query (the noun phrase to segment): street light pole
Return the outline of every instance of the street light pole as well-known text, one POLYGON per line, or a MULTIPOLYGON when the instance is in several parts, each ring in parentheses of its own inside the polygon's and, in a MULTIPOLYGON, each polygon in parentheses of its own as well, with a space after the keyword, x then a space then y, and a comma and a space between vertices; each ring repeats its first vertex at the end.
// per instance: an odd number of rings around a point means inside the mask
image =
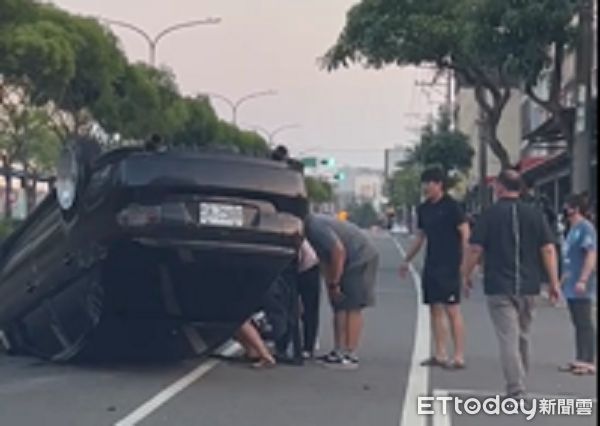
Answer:
POLYGON ((250 100, 265 96, 270 96, 278 94, 275 90, 266 90, 264 91, 254 92, 246 95, 234 101, 227 97, 216 93, 202 93, 201 95, 211 98, 219 99, 227 104, 231 108, 232 112, 232 123, 237 126, 238 111, 241 105, 250 100))
POLYGON ((128 29, 135 32, 139 35, 142 36, 147 43, 149 48, 149 64, 154 68, 156 64, 156 52, 158 43, 166 36, 179 30, 202 25, 213 25, 221 22, 221 18, 210 18, 199 20, 188 21, 176 24, 166 28, 153 37, 149 35, 146 31, 130 23, 112 19, 98 18, 102 21, 106 22, 107 24, 117 26, 128 29))
POLYGON ((257 130, 261 132, 267 136, 268 143, 272 146, 274 145, 275 137, 279 134, 285 131, 295 129, 302 127, 298 124, 294 123, 295 124, 289 124, 283 125, 271 131, 265 129, 259 126, 248 126, 253 130, 257 130))
POLYGON ((592 154, 591 147, 593 137, 592 132, 591 101, 592 71, 592 58, 594 53, 593 12, 593 0, 581 0, 579 7, 579 42, 577 49, 576 79, 577 83, 577 102, 575 126, 575 135, 571 159, 572 171, 571 192, 577 194, 590 191, 591 185, 591 173, 590 166, 592 154))

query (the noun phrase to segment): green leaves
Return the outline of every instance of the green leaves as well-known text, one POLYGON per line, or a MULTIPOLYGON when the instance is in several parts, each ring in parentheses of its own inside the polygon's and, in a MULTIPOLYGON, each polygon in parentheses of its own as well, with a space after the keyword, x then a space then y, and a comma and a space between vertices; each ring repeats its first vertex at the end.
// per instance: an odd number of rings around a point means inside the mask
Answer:
POLYGON ((394 206, 400 206, 405 205, 414 206, 419 205, 421 193, 421 186, 420 179, 421 167, 417 164, 410 164, 403 167, 395 173, 390 183, 390 198, 394 206))
POLYGON ((423 128, 420 143, 415 147, 410 159, 424 167, 435 165, 439 165, 448 173, 459 172, 466 173, 471 169, 474 155, 474 151, 468 140, 467 135, 455 130, 451 130, 449 115, 444 111, 442 111, 438 120, 434 125, 428 125, 423 128))
POLYGON ((312 177, 306 177, 305 180, 309 200, 314 203, 324 203, 329 202, 333 200, 333 190, 330 184, 322 180, 312 177))
MULTIPOLYGON (((143 140, 154 133, 160 134, 165 141, 177 145, 232 145, 244 153, 263 155, 268 151, 265 141, 257 135, 242 131, 219 120, 206 99, 182 97, 172 74, 168 69, 157 69, 141 64, 129 64, 114 35, 96 20, 72 15, 51 5, 37 3, 31 0, 0 0, 0 81, 21 91, 20 97, 26 108, 42 106, 56 113, 55 121, 63 122, 63 133, 77 132, 96 122, 107 132, 120 134, 123 139, 143 140)), ((0 103, 5 101, 0 90, 0 103)))

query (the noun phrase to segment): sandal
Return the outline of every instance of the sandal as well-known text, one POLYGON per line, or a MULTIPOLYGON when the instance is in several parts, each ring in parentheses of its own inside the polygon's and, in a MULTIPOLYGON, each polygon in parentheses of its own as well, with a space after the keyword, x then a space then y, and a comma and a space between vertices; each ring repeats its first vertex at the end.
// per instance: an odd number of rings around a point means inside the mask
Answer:
POLYGON ((466 365, 464 361, 457 361, 455 360, 443 366, 444 369, 451 370, 462 370, 466 368, 466 365))
POLYGON ((434 357, 430 357, 420 363, 420 366, 427 367, 440 367, 445 368, 449 365, 447 360, 440 360, 434 357))
POLYGON ((558 367, 558 371, 563 372, 573 372, 574 369, 578 367, 577 366, 575 363, 571 362, 570 363, 558 367))
POLYGON ((250 365, 254 369, 267 369, 272 368, 276 366, 276 362, 275 360, 261 359, 260 360, 250 365))
POLYGON ((594 375, 596 374, 596 370, 594 367, 590 366, 577 366, 572 369, 572 374, 579 376, 590 375, 594 375))

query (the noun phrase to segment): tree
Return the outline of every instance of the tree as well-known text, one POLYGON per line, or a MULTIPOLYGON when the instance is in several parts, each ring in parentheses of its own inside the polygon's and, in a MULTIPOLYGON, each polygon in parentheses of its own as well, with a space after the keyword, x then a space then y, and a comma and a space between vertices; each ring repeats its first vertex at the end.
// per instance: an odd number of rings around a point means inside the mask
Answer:
POLYGON ((306 177, 305 181, 309 200, 314 203, 319 204, 330 202, 333 200, 333 189, 329 183, 319 179, 311 177, 306 177))
POLYGON ((104 127, 114 118, 114 100, 115 82, 122 73, 126 62, 125 56, 118 47, 115 37, 93 19, 74 16, 49 5, 36 4, 28 0, 23 0, 30 13, 15 13, 20 19, 15 22, 0 21, 0 70, 5 82, 22 88, 33 105, 45 105, 51 102, 55 107, 56 114, 54 124, 59 124, 57 131, 64 139, 69 134, 84 131, 85 127, 92 123, 92 116, 104 127))
POLYGON ((352 62, 378 68, 388 64, 411 65, 432 64, 441 70, 452 70, 467 84, 474 88, 476 100, 482 111, 483 137, 504 168, 511 166, 509 155, 497 135, 498 124, 511 95, 511 90, 522 82, 526 76, 537 76, 549 61, 548 47, 556 29, 565 27, 572 18, 572 4, 577 0, 537 0, 517 1, 495 0, 436 0, 424 1, 402 0, 364 0, 349 11, 346 24, 337 42, 325 55, 324 66, 331 70, 352 62))
POLYGON ((379 217, 376 211, 371 202, 363 202, 365 203, 351 205, 348 209, 349 216, 349 220, 357 225, 362 228, 368 228, 375 225, 379 224, 379 217))
POLYGON ((409 161, 416 162, 423 166, 439 165, 444 169, 449 176, 458 173, 466 174, 471 169, 473 161, 474 151, 468 141, 468 137, 463 133, 459 131, 451 129, 451 122, 450 117, 447 111, 442 110, 439 117, 435 123, 426 125, 422 130, 420 142, 416 146, 412 152, 409 161))
POLYGON ((2 156, 3 173, 6 186, 4 204, 6 217, 10 218, 12 214, 11 204, 13 167, 17 163, 21 168, 27 203, 27 211, 31 210, 35 204, 36 188, 37 181, 40 175, 51 171, 60 147, 60 141, 53 132, 50 126, 51 119, 48 110, 43 107, 38 107, 29 103, 24 91, 18 88, 7 86, 1 86, 0 99, 0 152, 2 156))
POLYGON ((421 168, 419 164, 413 163, 408 163, 395 172, 389 184, 390 188, 390 200, 395 210, 405 208, 409 215, 405 218, 409 224, 412 224, 412 216, 413 208, 419 204, 421 199, 421 181, 420 183, 421 168))

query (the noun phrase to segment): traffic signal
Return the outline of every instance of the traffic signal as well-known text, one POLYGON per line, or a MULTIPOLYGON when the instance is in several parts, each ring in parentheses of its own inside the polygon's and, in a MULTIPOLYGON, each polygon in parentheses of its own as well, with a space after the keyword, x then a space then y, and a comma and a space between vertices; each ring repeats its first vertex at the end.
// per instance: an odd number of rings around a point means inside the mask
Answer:
POLYGON ((333 179, 338 182, 344 181, 345 179, 345 173, 341 172, 337 172, 339 173, 334 174, 333 179))
POLYGON ((307 168, 316 168, 317 166, 317 158, 315 157, 308 157, 306 158, 302 158, 301 161, 303 165, 307 168))
POLYGON ((323 166, 328 167, 335 167, 335 159, 331 157, 327 158, 323 158, 320 160, 320 164, 323 166))

